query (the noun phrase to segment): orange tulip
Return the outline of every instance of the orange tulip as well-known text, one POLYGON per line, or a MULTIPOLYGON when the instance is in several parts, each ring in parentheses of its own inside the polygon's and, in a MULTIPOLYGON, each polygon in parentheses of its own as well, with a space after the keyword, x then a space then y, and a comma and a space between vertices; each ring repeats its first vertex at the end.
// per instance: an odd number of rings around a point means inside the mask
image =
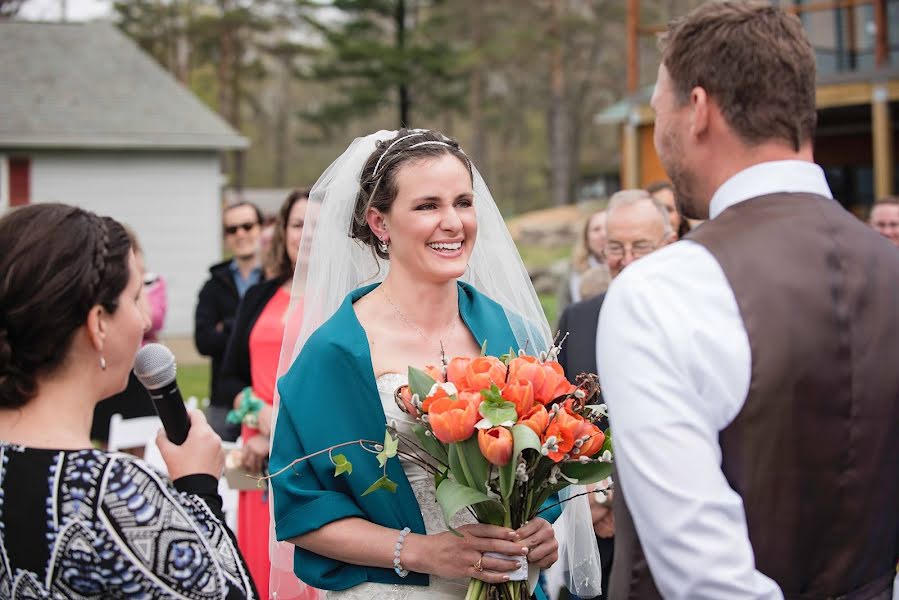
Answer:
POLYGON ((465 388, 470 389, 481 390, 490 389, 491 385, 504 386, 506 379, 506 365, 495 357, 489 356, 484 356, 473 359, 469 362, 466 368, 466 383, 465 388))
POLYGON ((502 390, 501 394, 504 399, 515 404, 517 414, 519 417, 528 413, 532 408, 534 404, 534 392, 532 383, 524 379, 514 381, 510 381, 502 390))
POLYGON ((544 435, 541 439, 545 445, 550 438, 555 438, 555 444, 549 450, 548 457, 555 462, 563 461, 566 455, 574 448, 575 433, 580 423, 573 417, 563 410, 561 410, 553 417, 545 431, 544 435))
POLYGON ((598 453, 602 446, 605 440, 605 436, 603 432, 593 424, 585 420, 578 420, 574 433, 575 441, 582 440, 581 446, 573 448, 572 453, 579 457, 584 456, 591 457, 598 453))
POLYGON ((512 360, 509 365, 510 379, 514 380, 525 379, 533 384, 535 400, 546 406, 559 396, 573 391, 575 387, 565 377, 563 369, 558 362, 552 361, 541 363, 534 356, 522 356, 512 360))
POLYGON ((395 398, 401 409, 408 414, 414 417, 418 417, 418 411, 412 403, 412 394, 408 385, 403 385, 395 391, 395 398))
POLYGON ((531 409, 527 414, 519 418, 518 423, 526 426, 533 430, 541 440, 549 422, 549 413, 543 405, 539 404, 531 409))
POLYGON ((424 367, 423 371, 438 383, 445 383, 444 376, 441 369, 431 365, 429 365, 424 367))
POLYGON ((476 424, 479 419, 477 408, 472 402, 463 399, 455 400, 449 397, 443 397, 431 402, 428 419, 435 437, 443 443, 452 443, 466 440, 474 433, 476 424))
POLYGON ((464 357, 456 357, 451 360, 447 366, 447 381, 455 384, 458 389, 464 389, 467 387, 466 382, 466 369, 471 359, 464 357))
POLYGON ((422 412, 429 413, 431 405, 437 400, 451 397, 442 386, 438 385, 432 394, 425 398, 422 404, 422 412))
POLYGON ((466 400, 474 406, 476 411, 477 411, 481 404, 483 399, 479 391, 468 390, 464 390, 457 393, 457 397, 461 400, 466 400))
POLYGON ((478 433, 478 442, 480 450, 484 457, 491 463, 498 466, 505 466, 510 461, 513 449, 513 437, 510 431, 503 427, 494 427, 487 430, 480 430, 478 433))

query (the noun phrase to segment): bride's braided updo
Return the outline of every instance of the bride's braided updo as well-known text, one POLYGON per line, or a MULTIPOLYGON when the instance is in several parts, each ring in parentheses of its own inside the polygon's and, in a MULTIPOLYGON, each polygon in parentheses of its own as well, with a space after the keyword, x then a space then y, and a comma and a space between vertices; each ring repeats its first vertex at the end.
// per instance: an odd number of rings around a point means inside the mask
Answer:
POLYGON ((438 132, 419 129, 412 130, 403 129, 392 139, 378 142, 375 151, 370 155, 363 168, 360 178, 360 188, 355 205, 349 233, 351 237, 369 246, 374 254, 382 259, 388 259, 388 254, 379 248, 379 240, 367 223, 367 213, 371 207, 387 215, 398 192, 396 176, 402 166, 418 160, 437 158, 447 154, 457 157, 464 165, 473 178, 471 163, 457 142, 438 132))
POLYGON ((125 229, 116 221, 75 207, 58 204, 36 204, 11 211, 0 220, 0 332, 0 409, 25 405, 36 393, 38 376, 50 374, 62 364, 68 353, 75 331, 84 323, 91 308, 98 304, 111 314, 118 308, 118 299, 129 278, 128 256, 131 245, 125 229))

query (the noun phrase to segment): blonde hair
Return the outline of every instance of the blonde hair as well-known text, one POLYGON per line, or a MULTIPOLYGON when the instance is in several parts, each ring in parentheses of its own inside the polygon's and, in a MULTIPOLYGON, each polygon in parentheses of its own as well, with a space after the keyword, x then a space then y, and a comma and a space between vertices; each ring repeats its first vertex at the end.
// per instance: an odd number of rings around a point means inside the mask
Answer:
MULTIPOLYGON (((606 209, 601 209, 592 213, 585 221, 582 229, 582 233, 579 237, 573 250, 572 257, 572 265, 575 271, 579 273, 584 273, 591 268, 589 261, 591 253, 588 243, 588 238, 590 225, 593 219, 598 216, 605 213, 606 209)), ((605 260, 604 256, 594 256, 599 262, 604 264, 605 260)))
POLYGON ((579 289, 582 301, 599 295, 607 291, 612 279, 607 265, 605 264, 589 268, 582 276, 579 289))

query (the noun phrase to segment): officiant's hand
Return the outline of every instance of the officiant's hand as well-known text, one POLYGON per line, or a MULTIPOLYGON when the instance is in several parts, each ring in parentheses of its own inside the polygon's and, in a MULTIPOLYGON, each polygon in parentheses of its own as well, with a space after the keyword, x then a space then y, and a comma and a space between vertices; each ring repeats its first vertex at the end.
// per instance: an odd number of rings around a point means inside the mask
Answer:
POLYGON ((245 443, 242 449, 242 465, 245 470, 251 473, 257 473, 261 471, 264 460, 268 457, 269 449, 269 440, 265 435, 258 434, 249 438, 245 443))
POLYGON ((538 517, 533 519, 517 530, 520 542, 529 549, 528 555, 528 561, 543 569, 549 568, 558 560, 558 545, 551 524, 544 519, 538 517))
POLYGON ((406 543, 406 547, 414 557, 407 567, 414 571, 427 573, 449 579, 470 577, 490 583, 501 583, 508 580, 508 573, 519 568, 519 561, 525 561, 528 549, 522 541, 518 540, 511 529, 492 525, 473 524, 461 526, 457 530, 464 535, 461 538, 449 532, 424 536, 410 536, 406 543), (513 560, 507 560, 486 556, 485 552, 494 552, 520 558, 513 560))

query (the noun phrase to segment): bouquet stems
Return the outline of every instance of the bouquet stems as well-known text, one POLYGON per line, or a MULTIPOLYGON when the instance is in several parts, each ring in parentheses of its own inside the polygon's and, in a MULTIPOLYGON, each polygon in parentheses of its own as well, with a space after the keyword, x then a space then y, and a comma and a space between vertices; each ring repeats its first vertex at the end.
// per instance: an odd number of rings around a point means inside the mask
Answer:
POLYGON ((472 579, 469 584, 465 599, 466 600, 484 600, 486 597, 485 585, 483 581, 476 579, 472 579))

